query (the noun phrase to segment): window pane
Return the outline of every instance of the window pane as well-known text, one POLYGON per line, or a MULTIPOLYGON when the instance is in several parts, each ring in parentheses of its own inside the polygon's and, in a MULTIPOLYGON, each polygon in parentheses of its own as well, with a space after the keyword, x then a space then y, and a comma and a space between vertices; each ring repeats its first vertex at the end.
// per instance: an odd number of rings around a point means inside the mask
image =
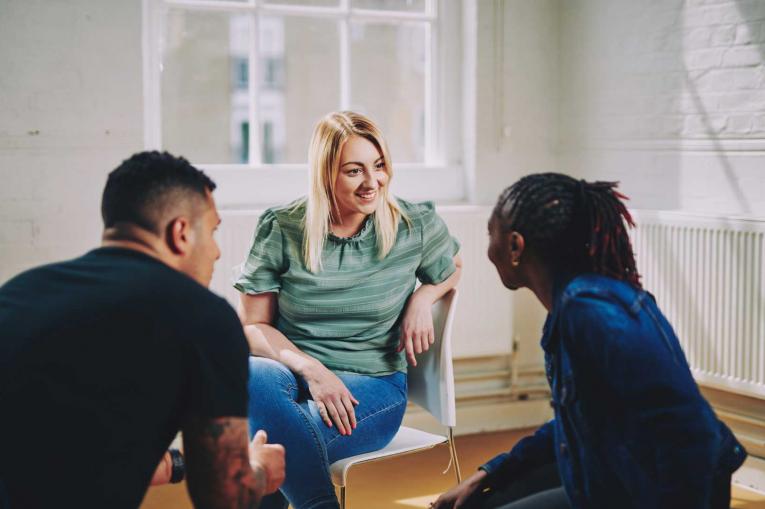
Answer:
POLYGON ((340 101, 339 62, 339 37, 338 22, 330 19, 316 18, 263 16, 259 25, 259 47, 260 51, 259 74, 260 83, 258 103, 261 128, 261 147, 263 163, 305 163, 313 127, 320 117, 331 111, 338 109, 340 101))
POLYGON ((413 12, 423 12, 425 8, 425 0, 352 0, 352 7, 356 8, 382 10, 391 10, 413 12))
POLYGON ((184 156, 196 163, 239 163, 248 161, 247 144, 249 99, 248 94, 248 49, 251 39, 248 15, 216 13, 206 11, 184 11, 171 9, 168 13, 163 47, 161 85, 163 147, 167 150, 184 156))
POLYGON ((338 7, 338 0, 266 0, 266 3, 270 4, 287 5, 301 5, 306 6, 329 7, 338 7))
POLYGON ((351 94, 352 108, 368 115, 380 126, 387 140, 393 160, 399 162, 424 162, 425 76, 425 24, 392 25, 388 24, 352 23, 351 28, 351 94))

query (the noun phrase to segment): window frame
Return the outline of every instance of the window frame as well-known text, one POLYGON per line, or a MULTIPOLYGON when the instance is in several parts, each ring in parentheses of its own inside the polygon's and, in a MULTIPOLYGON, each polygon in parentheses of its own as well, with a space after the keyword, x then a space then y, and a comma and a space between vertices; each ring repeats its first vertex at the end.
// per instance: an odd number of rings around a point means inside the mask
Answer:
POLYGON ((307 16, 337 19, 339 23, 340 49, 340 110, 350 106, 350 24, 358 21, 399 25, 409 23, 425 24, 426 35, 425 101, 425 163, 398 162, 394 159, 395 176, 392 189, 394 194, 413 200, 427 199, 443 202, 462 202, 468 197, 467 178, 463 162, 462 53, 461 38, 465 36, 461 19, 462 2, 451 0, 426 0, 423 13, 351 8, 351 0, 338 0, 338 7, 267 4, 262 0, 143 0, 143 43, 144 149, 149 150, 162 149, 161 74, 162 37, 165 16, 169 8, 250 14, 250 31, 252 38, 249 53, 248 77, 249 113, 249 163, 213 164, 190 161, 208 173, 218 185, 216 200, 222 208, 252 208, 290 201, 304 194, 308 188, 308 163, 288 164, 262 164, 260 119, 256 107, 259 87, 257 35, 259 15, 307 16), (456 31, 461 37, 445 37, 456 31))

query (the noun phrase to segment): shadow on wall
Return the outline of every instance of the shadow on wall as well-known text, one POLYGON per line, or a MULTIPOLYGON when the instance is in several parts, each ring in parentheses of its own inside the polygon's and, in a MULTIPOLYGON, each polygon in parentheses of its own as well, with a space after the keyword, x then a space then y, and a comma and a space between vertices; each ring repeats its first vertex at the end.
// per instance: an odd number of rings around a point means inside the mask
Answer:
POLYGON ((750 44, 760 53, 760 66, 765 62, 765 3, 760 0, 735 0, 735 5, 741 19, 744 23, 737 28, 737 32, 742 32, 737 37, 737 42, 750 44))
POLYGON ((713 127, 713 121, 703 102, 691 73, 687 71, 686 76, 686 89, 698 112, 709 140, 714 146, 714 153, 722 168, 727 182, 739 205, 740 211, 744 214, 751 214, 752 208, 738 181, 734 168, 717 134, 717 130, 713 127))
POLYGON ((765 83, 763 64, 765 60, 765 2, 758 0, 737 0, 733 4, 685 6, 682 19, 684 43, 685 86, 690 103, 686 105, 698 120, 698 131, 694 130, 691 122, 688 137, 705 139, 712 143, 712 151, 719 164, 718 169, 730 193, 730 199, 736 202, 736 213, 750 215, 755 211, 741 181, 744 174, 731 161, 730 149, 725 147, 721 141, 727 139, 741 140, 762 138, 765 133, 765 108, 761 96, 765 83))

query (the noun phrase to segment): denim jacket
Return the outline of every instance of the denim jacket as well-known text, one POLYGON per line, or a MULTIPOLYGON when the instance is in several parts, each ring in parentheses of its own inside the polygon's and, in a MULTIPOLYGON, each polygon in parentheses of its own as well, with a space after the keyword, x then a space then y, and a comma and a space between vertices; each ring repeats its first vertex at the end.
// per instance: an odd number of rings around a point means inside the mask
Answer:
POLYGON ((488 486, 504 485, 528 469, 557 460, 559 472, 572 507, 589 509, 611 507, 617 499, 620 507, 690 509, 708 508, 715 479, 727 479, 743 462, 747 454, 727 427, 718 420, 698 389, 676 336, 651 295, 626 283, 600 275, 584 274, 558 286, 554 294, 554 304, 545 324, 541 344, 545 354, 546 373, 552 392, 553 419, 541 427, 534 435, 523 439, 510 452, 501 454, 481 467, 488 473, 488 486))

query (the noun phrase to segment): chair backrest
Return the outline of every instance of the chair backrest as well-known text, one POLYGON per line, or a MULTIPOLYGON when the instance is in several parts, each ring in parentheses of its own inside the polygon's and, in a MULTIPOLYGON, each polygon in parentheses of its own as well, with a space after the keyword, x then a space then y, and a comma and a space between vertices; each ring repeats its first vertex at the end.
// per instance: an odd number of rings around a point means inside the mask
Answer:
POLYGON ((433 306, 432 311, 434 326, 435 341, 428 351, 421 354, 416 354, 417 367, 409 366, 408 371, 408 394, 410 400, 422 407, 435 417, 444 426, 452 427, 456 425, 455 391, 452 358, 451 339, 452 325, 456 308, 457 296, 457 289, 452 289, 437 301, 433 306))

